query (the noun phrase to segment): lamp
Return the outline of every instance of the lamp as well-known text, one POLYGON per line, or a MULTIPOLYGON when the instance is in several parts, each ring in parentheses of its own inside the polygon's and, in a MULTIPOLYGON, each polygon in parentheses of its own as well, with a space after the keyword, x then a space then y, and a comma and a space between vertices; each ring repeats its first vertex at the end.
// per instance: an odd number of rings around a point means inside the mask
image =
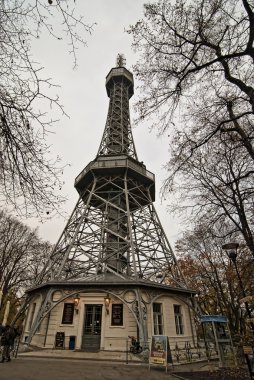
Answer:
MULTIPOLYGON (((222 245, 222 249, 225 250, 229 258, 232 262, 235 268, 236 273, 238 278, 239 285, 241 290, 242 295, 246 300, 246 295, 244 287, 237 264, 236 260, 237 256, 237 250, 239 246, 239 244, 237 243, 231 242, 233 243, 230 243, 222 245)), ((251 320, 252 316, 251 310, 247 301, 244 302, 248 317, 249 317, 251 320)), ((252 321, 251 324, 251 328, 254 335, 254 325, 252 321)))
POLYGON ((239 243, 230 243, 222 245, 222 249, 225 250, 229 258, 235 265, 236 261, 237 253, 238 246, 239 248, 239 243))
POLYGON ((243 297, 245 297, 246 296, 244 288, 240 274, 238 269, 236 260, 237 256, 237 250, 239 246, 239 244, 237 243, 230 243, 222 245, 222 249, 226 251, 228 257, 232 262, 234 265, 238 279, 241 290, 243 297))
POLYGON ((107 295, 104 299, 104 303, 106 310, 107 314, 109 314, 109 308, 111 299, 108 293, 107 294, 107 295))
POLYGON ((75 298, 74 299, 74 304, 76 312, 77 315, 78 313, 78 309, 80 298, 79 294, 76 294, 75 298))

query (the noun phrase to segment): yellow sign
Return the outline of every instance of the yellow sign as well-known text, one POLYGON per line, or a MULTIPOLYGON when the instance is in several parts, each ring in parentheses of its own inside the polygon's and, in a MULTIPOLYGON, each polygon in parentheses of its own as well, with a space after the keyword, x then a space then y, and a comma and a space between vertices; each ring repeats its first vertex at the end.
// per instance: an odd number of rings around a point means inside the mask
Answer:
POLYGON ((153 363, 160 364, 164 365, 165 363, 165 359, 163 358, 155 358, 154 356, 152 360, 151 360, 153 363))
POLYGON ((254 318, 246 318, 246 322, 249 323, 254 322, 254 318))
POLYGON ((244 355, 245 354, 249 354, 247 355, 252 354, 253 354, 253 351, 252 346, 243 346, 244 355))

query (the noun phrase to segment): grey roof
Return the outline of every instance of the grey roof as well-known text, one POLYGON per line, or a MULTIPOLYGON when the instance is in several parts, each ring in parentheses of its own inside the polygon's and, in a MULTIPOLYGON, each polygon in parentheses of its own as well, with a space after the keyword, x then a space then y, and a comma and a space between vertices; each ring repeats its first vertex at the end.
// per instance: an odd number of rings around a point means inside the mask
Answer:
POLYGON ((91 277, 77 279, 59 280, 53 280, 27 289, 27 293, 29 293, 39 289, 51 287, 65 287, 92 288, 96 288, 104 286, 110 286, 114 287, 121 286, 134 288, 135 287, 151 288, 162 289, 171 292, 193 294, 197 292, 195 290, 184 287, 184 286, 180 288, 169 285, 143 279, 138 279, 131 277, 122 275, 120 276, 114 273, 103 273, 98 275, 91 277))

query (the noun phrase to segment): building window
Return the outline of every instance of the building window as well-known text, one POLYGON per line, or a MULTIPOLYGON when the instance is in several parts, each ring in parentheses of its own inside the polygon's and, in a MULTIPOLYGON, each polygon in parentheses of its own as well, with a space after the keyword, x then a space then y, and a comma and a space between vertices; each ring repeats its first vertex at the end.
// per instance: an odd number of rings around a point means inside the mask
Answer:
POLYGON ((32 326, 33 321, 36 307, 36 303, 33 303, 31 307, 30 319, 29 320, 28 326, 28 330, 30 330, 32 326))
POLYGON ((154 335, 163 335, 163 321, 162 308, 162 304, 158 303, 153 303, 153 313, 154 331, 154 335))
POLYGON ((123 304, 112 304, 112 308, 111 323, 112 326, 123 326, 123 304))
POLYGON ((181 305, 174 305, 174 311, 175 321, 176 333, 177 335, 181 335, 184 334, 183 318, 182 313, 182 309, 181 305))
POLYGON ((64 306, 62 318, 62 324, 71 324, 73 323, 74 307, 74 303, 65 303, 64 306))

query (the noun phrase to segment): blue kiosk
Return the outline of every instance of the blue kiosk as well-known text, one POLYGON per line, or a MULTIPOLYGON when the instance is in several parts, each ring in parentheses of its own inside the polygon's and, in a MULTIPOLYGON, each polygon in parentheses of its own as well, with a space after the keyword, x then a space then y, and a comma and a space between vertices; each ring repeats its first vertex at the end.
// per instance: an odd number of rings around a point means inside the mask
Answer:
POLYGON ((236 365, 236 359, 233 345, 230 332, 228 325, 228 321, 227 317, 220 315, 201 315, 200 320, 204 334, 204 338, 207 354, 211 345, 215 347, 219 357, 220 367, 231 367, 236 365))

